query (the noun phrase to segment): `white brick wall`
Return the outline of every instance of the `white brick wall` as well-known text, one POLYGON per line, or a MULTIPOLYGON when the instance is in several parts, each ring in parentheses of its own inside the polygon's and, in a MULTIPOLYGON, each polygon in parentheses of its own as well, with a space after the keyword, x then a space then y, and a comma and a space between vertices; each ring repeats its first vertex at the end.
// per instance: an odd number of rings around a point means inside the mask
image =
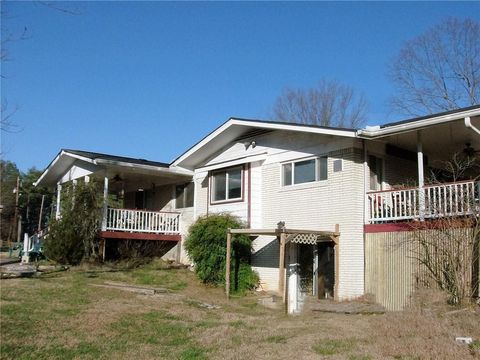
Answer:
MULTIPOLYGON (((363 218, 364 202, 364 178, 361 142, 355 139, 299 133, 275 132, 256 138, 256 151, 268 152, 265 161, 251 163, 251 228, 275 228, 278 221, 286 221, 286 227, 325 230, 334 230, 336 224, 340 224, 340 273, 339 296, 344 299, 364 295, 363 218), (329 156, 328 168, 330 177, 326 181, 283 188, 280 180, 281 162, 309 156, 327 155, 329 156), (332 172, 334 159, 343 159, 343 170, 336 173, 332 172)), ((261 277, 262 287, 266 290, 276 290, 278 285, 278 243, 274 237, 261 236, 253 242, 254 252, 251 264, 261 277)), ((247 195, 242 203, 219 205, 208 205, 207 189, 197 185, 195 212, 197 216, 210 212, 229 211, 246 219, 248 206, 247 195)), ((246 151, 242 143, 226 147, 210 160, 209 164, 234 160, 246 151)), ((249 193, 246 180, 245 194, 249 193)), ((208 186, 208 180, 202 182, 208 186)))

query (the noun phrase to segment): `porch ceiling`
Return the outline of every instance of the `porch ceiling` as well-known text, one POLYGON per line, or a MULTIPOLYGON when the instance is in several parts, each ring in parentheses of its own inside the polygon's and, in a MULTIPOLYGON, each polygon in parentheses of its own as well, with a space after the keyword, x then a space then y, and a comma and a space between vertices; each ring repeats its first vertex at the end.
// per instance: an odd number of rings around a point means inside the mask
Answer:
MULTIPOLYGON (((107 176, 109 179, 109 187, 112 189, 123 189, 127 191, 132 191, 140 188, 149 189, 155 186, 160 186, 185 182, 191 181, 193 175, 164 171, 157 171, 145 169, 141 169, 118 166, 109 166, 107 169, 107 176)), ((101 172, 94 175, 96 177, 103 178, 105 173, 101 172)))
MULTIPOLYGON (((452 159, 454 154, 463 152, 468 142, 476 150, 480 150, 480 136, 475 132, 465 126, 463 118, 459 120, 437 125, 427 127, 421 130, 421 137, 423 150, 424 154, 428 156, 431 161, 444 161, 452 159)), ((417 152, 417 130, 389 136, 376 140, 386 143, 414 152, 417 152)), ((471 118, 473 126, 480 127, 480 117, 471 118)))

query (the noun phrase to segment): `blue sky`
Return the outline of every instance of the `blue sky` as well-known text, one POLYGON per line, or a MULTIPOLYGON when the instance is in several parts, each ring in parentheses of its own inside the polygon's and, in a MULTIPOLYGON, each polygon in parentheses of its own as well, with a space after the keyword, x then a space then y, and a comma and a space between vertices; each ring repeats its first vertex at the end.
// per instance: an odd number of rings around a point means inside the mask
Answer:
POLYGON ((169 162, 231 116, 268 119, 275 99, 285 87, 312 87, 322 78, 336 79, 364 92, 369 102, 368 123, 377 124, 403 118, 389 110, 388 99, 393 91, 386 75, 388 63, 405 41, 423 32, 448 16, 480 18, 480 2, 380 3, 376 2, 258 3, 176 2, 91 2, 63 3, 64 8, 79 10, 80 15, 71 15, 31 2, 2 2, 2 12, 6 11, 8 18, 2 18, 2 27, 16 34, 27 26, 28 39, 9 43, 10 60, 2 65, 2 99, 6 99, 10 107, 19 107, 13 118, 20 131, 13 133, 2 133, 2 152, 5 159, 12 160, 24 171, 33 166, 44 169, 61 148, 80 149, 169 162))

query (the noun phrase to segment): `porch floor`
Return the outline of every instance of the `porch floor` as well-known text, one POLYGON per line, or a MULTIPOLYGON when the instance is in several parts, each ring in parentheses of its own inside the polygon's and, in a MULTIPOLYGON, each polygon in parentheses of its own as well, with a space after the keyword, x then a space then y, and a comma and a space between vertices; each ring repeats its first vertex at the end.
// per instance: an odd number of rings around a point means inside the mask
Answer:
POLYGON ((132 232, 120 231, 101 231, 101 237, 105 239, 112 239, 127 240, 125 239, 134 240, 154 240, 173 241, 177 242, 181 240, 181 234, 173 234, 151 233, 132 232))

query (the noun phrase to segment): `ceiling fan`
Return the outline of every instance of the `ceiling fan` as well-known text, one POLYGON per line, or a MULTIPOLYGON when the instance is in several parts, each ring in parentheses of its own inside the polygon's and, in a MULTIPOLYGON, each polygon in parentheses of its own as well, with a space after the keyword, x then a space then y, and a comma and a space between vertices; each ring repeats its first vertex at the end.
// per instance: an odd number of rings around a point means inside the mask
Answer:
POLYGON ((112 179, 113 182, 119 182, 123 181, 123 178, 118 174, 116 174, 112 179))
POLYGON ((468 143, 465 143, 465 147, 463 150, 464 154, 468 157, 472 157, 476 156, 477 153, 480 153, 480 150, 476 150, 472 147, 470 142, 466 142, 468 143))

